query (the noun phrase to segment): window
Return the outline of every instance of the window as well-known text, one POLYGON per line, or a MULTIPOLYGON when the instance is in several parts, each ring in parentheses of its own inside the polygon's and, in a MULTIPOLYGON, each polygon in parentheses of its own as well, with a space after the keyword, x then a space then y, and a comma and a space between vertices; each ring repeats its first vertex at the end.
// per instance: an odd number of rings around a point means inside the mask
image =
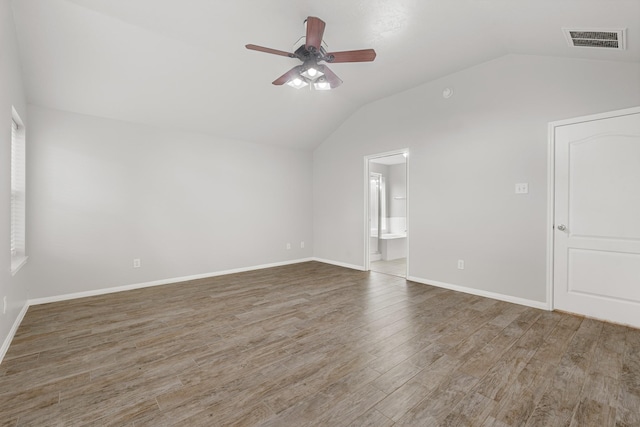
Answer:
POLYGON ((25 182, 26 162, 25 131, 23 123, 14 108, 11 126, 11 198, 10 202, 11 216, 10 244, 11 256, 11 271, 14 275, 24 265, 27 259, 26 255, 25 240, 25 191, 26 187, 25 182))

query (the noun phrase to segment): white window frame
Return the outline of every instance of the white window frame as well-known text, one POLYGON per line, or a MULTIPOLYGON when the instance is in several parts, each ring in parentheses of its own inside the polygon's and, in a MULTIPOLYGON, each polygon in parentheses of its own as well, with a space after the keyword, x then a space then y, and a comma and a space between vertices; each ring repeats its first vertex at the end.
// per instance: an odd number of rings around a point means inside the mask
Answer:
POLYGON ((10 179, 11 183, 11 194, 10 198, 11 218, 10 240, 11 262, 11 274, 14 276, 27 261, 26 248, 26 138, 25 127, 16 110, 12 107, 11 138, 11 175, 10 179))

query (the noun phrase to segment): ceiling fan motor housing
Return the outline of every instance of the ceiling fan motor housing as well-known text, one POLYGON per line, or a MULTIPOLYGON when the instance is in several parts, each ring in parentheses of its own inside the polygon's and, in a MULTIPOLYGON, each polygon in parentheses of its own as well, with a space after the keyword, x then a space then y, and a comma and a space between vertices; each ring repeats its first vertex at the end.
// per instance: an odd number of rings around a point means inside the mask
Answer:
POLYGON ((316 62, 323 60, 330 63, 334 56, 327 53, 323 46, 319 50, 315 50, 312 46, 309 50, 304 43, 294 51, 294 55, 303 62, 307 62, 310 58, 315 58, 316 62))

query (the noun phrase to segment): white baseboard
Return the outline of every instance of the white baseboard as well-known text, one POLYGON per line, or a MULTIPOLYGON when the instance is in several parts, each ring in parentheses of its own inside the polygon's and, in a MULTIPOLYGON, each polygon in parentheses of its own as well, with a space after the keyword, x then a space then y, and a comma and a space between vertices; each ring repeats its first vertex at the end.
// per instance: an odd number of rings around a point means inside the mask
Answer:
POLYGON ((423 284, 434 286, 451 290, 475 295, 526 306, 539 309, 551 311, 552 309, 548 303, 516 297, 488 291, 477 289, 431 280, 411 276, 406 278, 408 280, 423 284))
POLYGON ((15 335, 29 307, 28 300, 24 305, 17 317, 9 333, 2 344, 2 347, 0 347, 0 364, 4 358, 15 335))
POLYGON ((315 260, 312 258, 300 259, 280 262, 240 268, 188 276, 178 277, 116 287, 106 288, 82 292, 32 299, 28 300, 28 306, 69 300, 132 290, 176 283, 231 274, 270 268, 307 262, 315 260))
POLYGON ((361 271, 366 271, 364 267, 362 266, 351 264, 341 262, 337 261, 329 260, 315 257, 311 260, 328 264, 342 267, 356 270, 361 271))

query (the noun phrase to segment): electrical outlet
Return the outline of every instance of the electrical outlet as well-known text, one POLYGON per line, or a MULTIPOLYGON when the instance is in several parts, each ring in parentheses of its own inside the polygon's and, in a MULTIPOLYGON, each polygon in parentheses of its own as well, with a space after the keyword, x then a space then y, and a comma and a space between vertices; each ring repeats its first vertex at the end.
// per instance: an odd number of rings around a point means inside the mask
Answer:
POLYGON ((141 260, 137 258, 135 259, 133 259, 133 268, 140 268, 141 266, 141 260))
POLYGON ((286 249, 289 250, 291 249, 291 243, 287 243, 286 245, 286 249))
POLYGON ((6 314, 7 306, 7 296, 4 296, 3 299, 3 314, 6 314))
POLYGON ((461 270, 465 269, 464 268, 464 260, 458 260, 457 264, 457 268, 461 270))
POLYGON ((301 249, 305 248, 305 243, 306 242, 302 241, 300 243, 300 248, 303 248, 301 249))

